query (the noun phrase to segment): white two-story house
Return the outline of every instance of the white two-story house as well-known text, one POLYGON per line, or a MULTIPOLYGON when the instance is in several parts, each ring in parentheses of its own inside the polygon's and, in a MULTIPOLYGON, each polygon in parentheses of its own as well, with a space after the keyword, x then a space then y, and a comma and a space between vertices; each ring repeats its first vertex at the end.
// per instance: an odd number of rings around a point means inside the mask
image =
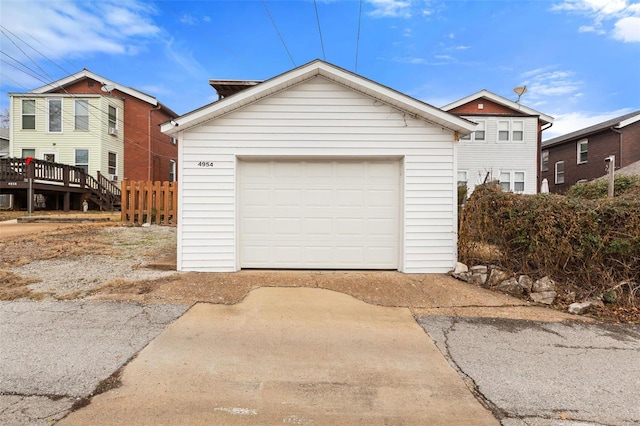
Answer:
POLYGON ((446 111, 477 123, 476 130, 470 135, 461 138, 457 147, 458 181, 460 185, 466 183, 470 194, 477 184, 498 180, 503 190, 517 193, 534 194, 539 191, 538 182, 540 160, 539 157, 543 131, 552 125, 554 118, 486 90, 483 90, 442 107, 446 111))

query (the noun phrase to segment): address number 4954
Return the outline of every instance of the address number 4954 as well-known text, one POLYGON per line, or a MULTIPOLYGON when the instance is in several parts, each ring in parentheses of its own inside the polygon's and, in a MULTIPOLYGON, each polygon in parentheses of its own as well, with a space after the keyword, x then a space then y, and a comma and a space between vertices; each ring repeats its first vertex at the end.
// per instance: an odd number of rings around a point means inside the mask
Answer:
POLYGON ((200 167, 214 167, 214 163, 209 161, 201 161, 196 164, 200 167))

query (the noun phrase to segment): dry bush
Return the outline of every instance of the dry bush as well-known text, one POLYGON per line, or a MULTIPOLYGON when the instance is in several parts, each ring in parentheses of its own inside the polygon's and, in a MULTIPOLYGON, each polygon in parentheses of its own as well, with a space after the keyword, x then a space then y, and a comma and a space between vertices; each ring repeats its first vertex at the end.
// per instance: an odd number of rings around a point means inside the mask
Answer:
POLYGON ((472 265, 481 262, 474 254, 478 252, 478 245, 487 244, 497 247, 498 259, 497 263, 509 270, 522 272, 537 277, 548 275, 559 281, 565 282, 580 290, 583 295, 604 294, 623 281, 634 283, 640 282, 640 201, 621 199, 590 200, 551 194, 523 195, 502 192, 497 188, 477 187, 466 205, 460 231, 459 255, 462 262, 472 265))

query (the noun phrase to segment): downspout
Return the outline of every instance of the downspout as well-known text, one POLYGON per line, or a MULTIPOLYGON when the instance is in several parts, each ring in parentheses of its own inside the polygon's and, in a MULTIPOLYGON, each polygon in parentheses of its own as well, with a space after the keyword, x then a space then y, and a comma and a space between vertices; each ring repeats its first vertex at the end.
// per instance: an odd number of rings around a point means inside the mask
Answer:
POLYGON ((547 123, 548 125, 547 127, 541 126, 538 137, 538 144, 536 157, 537 159, 536 169, 537 173, 537 187, 535 193, 539 193, 541 188, 542 180, 541 162, 542 142, 542 132, 552 127, 553 123, 547 123))
POLYGON ((148 181, 152 181, 152 160, 151 141, 152 137, 151 132, 151 116, 153 111, 156 111, 161 109, 162 106, 159 102, 156 107, 149 110, 148 127, 148 181))

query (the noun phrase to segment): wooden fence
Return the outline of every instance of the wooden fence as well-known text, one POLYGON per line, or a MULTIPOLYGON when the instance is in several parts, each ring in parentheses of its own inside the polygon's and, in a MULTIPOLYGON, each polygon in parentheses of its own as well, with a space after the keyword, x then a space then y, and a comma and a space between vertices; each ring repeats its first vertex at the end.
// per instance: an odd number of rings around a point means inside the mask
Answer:
POLYGON ((164 225, 176 225, 177 221, 177 182, 159 182, 122 180, 121 185, 122 202, 121 211, 121 219, 122 223, 139 224, 148 223, 164 225))

